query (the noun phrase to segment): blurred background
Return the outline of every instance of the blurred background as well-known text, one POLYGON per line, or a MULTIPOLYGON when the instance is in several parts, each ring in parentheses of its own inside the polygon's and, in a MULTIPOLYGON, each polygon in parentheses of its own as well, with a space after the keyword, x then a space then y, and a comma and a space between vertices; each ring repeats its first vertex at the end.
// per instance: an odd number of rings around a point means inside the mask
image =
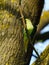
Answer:
MULTIPOLYGON (((48 47, 49 43, 49 38, 47 39, 46 40, 42 42, 42 40, 36 43, 34 46, 38 52, 39 54, 39 55, 43 52, 47 45, 48 47), (37 43, 38 43, 38 44, 37 45, 37 43)), ((42 14, 41 16, 41 20, 44 20, 42 21, 47 20, 49 21, 49 0, 45 0, 45 2, 42 14)), ((49 32, 49 23, 39 32, 42 34, 46 32, 49 32)), ((31 58, 30 65, 31 65, 36 59, 33 55, 31 58)), ((36 54, 33 50, 33 53, 36 57, 36 54)))

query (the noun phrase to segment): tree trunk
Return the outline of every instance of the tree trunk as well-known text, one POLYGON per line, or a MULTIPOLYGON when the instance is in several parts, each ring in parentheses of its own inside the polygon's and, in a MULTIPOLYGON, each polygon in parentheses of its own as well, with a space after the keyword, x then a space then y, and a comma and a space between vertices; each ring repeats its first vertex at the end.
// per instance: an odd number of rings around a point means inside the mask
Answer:
POLYGON ((24 63, 24 55, 25 55, 24 51, 23 38, 23 28, 22 21, 18 19, 21 17, 15 18, 17 17, 16 11, 19 12, 13 8, 12 5, 12 3, 10 7, 10 0, 5 0, 6 2, 5 4, 4 0, 1 0, 0 7, 0 65, 23 65, 24 63), (10 8, 11 6, 12 8, 10 8), (14 15, 15 13, 16 15, 14 15), (4 7, 4 5, 5 5, 5 6, 4 7))

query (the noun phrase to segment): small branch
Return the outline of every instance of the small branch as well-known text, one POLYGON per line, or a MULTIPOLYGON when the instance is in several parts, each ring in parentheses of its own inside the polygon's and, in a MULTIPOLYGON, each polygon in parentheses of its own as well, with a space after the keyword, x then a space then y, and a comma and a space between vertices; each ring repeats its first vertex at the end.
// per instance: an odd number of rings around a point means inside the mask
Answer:
POLYGON ((36 55, 32 54, 33 57, 38 58, 36 55))
POLYGON ((26 29, 26 26, 24 17, 22 12, 22 8, 20 4, 19 7, 21 18, 22 19, 24 28, 26 29))
POLYGON ((46 33, 40 34, 41 33, 37 34, 36 39, 38 42, 39 40, 46 41, 44 40, 49 39, 49 32, 44 32, 46 33))
POLYGON ((22 10, 21 4, 21 0, 19 0, 19 9, 21 17, 23 24, 23 25, 26 30, 26 26, 24 16, 22 10))
POLYGON ((31 65, 46 65, 44 64, 49 65, 48 63, 49 61, 49 44, 43 52, 42 54, 41 52, 40 59, 39 58, 31 65))

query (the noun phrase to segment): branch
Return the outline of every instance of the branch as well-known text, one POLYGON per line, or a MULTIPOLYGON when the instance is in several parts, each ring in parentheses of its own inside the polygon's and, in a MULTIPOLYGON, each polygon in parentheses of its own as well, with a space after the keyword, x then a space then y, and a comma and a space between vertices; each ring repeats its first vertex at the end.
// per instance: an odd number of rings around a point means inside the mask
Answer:
POLYGON ((46 20, 42 20, 42 18, 37 27, 37 29, 38 34, 45 26, 49 24, 49 18, 46 20))
POLYGON ((38 42, 39 40, 46 41, 44 40, 49 39, 49 32, 44 32, 46 33, 40 34, 41 33, 37 34, 36 39, 38 42))
POLYGON ((41 52, 40 59, 39 58, 31 65, 46 65, 44 64, 49 65, 49 44, 44 51, 42 54, 41 52))

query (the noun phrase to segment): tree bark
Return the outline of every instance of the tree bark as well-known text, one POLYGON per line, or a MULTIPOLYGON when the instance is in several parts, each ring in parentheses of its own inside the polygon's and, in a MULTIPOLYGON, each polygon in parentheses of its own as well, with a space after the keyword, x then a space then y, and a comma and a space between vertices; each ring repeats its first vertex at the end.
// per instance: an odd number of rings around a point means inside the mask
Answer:
POLYGON ((0 6, 1 4, 0 9, 0 65, 24 65, 25 64, 24 59, 25 52, 24 51, 23 38, 23 28, 22 21, 18 18, 20 18, 20 16, 17 18, 18 15, 16 14, 20 11, 18 9, 18 12, 16 8, 16 10, 12 7, 15 6, 11 3, 10 5, 10 1, 12 0, 4 0, 6 1, 2 0, 1 1, 0 6), (5 6, 4 7, 4 5, 5 5, 5 6), (10 9, 10 7, 11 7, 11 8, 10 9))
POLYGON ((30 1, 26 0, 22 0, 21 4, 22 2, 22 9, 26 18, 29 18, 32 22, 33 25, 36 26, 40 23, 39 22, 42 11, 44 4, 44 0, 39 1, 41 0, 28 0, 30 1))

